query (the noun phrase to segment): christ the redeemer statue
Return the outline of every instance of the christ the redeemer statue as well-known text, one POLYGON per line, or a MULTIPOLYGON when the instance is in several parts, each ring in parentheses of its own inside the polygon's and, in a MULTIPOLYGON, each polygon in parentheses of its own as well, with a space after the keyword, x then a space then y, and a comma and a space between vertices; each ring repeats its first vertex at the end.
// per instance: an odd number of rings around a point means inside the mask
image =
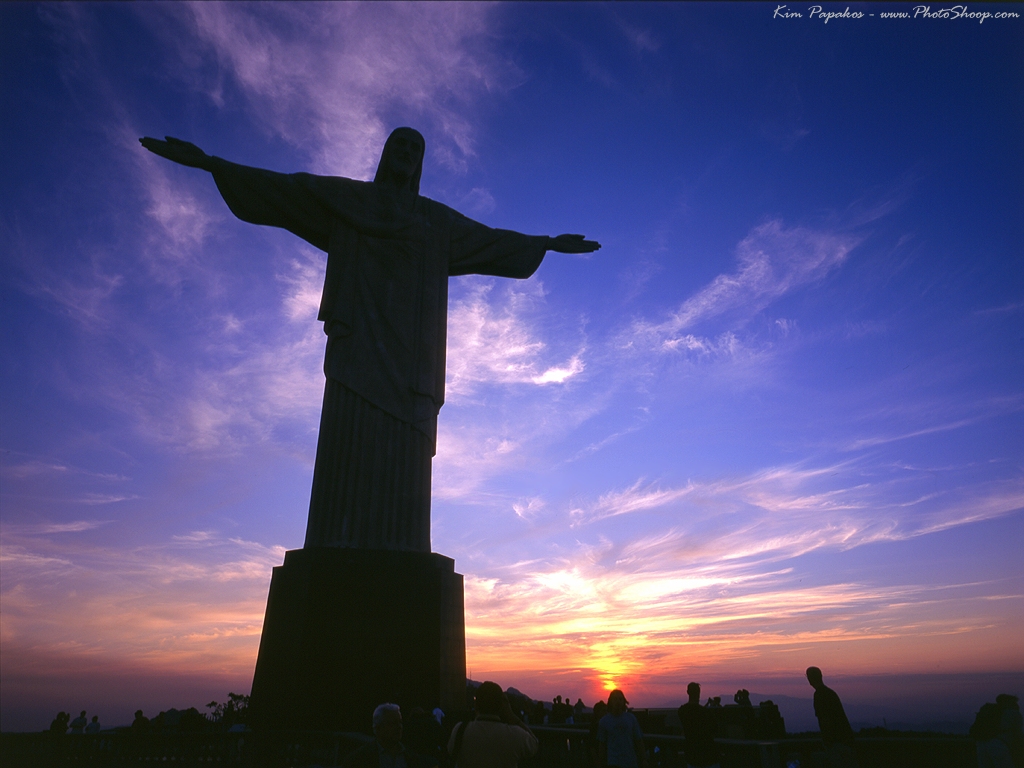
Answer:
POLYGON ((242 221, 285 228, 328 254, 325 282, 318 316, 328 337, 324 368, 327 377, 313 478, 305 546, 430 552, 430 499, 431 459, 435 452, 437 414, 444 401, 448 277, 475 274, 524 279, 535 273, 546 252, 589 253, 601 246, 578 235, 534 236, 488 227, 418 193, 425 142, 419 131, 399 127, 387 138, 373 182, 301 173, 283 174, 240 165, 206 154, 194 144, 175 139, 140 138, 143 147, 177 163, 210 171, 228 207, 242 221))

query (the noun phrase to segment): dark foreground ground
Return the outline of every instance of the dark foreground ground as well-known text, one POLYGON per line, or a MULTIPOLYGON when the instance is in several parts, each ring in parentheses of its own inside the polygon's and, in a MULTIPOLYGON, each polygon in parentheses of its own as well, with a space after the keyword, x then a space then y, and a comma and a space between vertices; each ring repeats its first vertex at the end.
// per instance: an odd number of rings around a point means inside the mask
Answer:
MULTIPOLYGON (((300 768, 343 765, 345 756, 369 738, 363 734, 320 732, 158 734, 139 737, 125 731, 84 736, 51 736, 47 734, 0 734, 0 761, 4 768, 48 768, 52 766, 94 766, 98 768, 120 768, 130 766, 238 766, 242 768, 300 768)), ((974 740, 964 736, 914 735, 861 737, 855 744, 860 768, 977 768, 974 740)), ((722 768, 824 768, 826 764, 820 740, 814 737, 798 736, 772 739, 717 739, 722 752, 722 768)), ((534 726, 534 730, 541 742, 540 753, 521 768, 594 768, 595 762, 585 727, 534 726)), ((645 736, 651 768, 686 768, 681 756, 683 737, 668 735, 645 736)))

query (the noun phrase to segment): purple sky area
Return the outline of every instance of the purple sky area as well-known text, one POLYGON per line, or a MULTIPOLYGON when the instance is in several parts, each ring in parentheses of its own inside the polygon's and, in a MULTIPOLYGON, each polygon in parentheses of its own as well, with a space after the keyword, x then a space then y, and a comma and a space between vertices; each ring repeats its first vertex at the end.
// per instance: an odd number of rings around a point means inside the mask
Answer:
POLYGON ((802 669, 816 663, 850 703, 933 701, 936 717, 966 717, 998 692, 1024 693, 1024 387, 1024 5, 971 5, 969 10, 1021 14, 1011 18, 881 18, 881 12, 915 13, 913 3, 848 4, 865 17, 824 20, 791 3, 800 18, 773 18, 777 3, 533 4, 31 4, 0 6, 0 234, 0 447, 2 458, 0 728, 43 729, 58 709, 98 713, 106 726, 126 723, 134 710, 195 706, 249 689, 272 567, 303 541, 322 390, 323 332, 315 317, 326 256, 286 232, 244 224, 230 214, 207 173, 172 165, 138 146, 140 135, 182 137, 223 158, 274 169, 371 178, 385 137, 398 124, 419 127, 428 142, 421 192, 487 224, 535 234, 583 233, 604 245, 588 257, 551 254, 529 281, 463 277, 451 281, 447 392, 433 474, 432 543, 465 573, 469 669, 543 698, 569 694, 591 703, 619 685, 638 707, 680 703, 689 679, 726 698, 737 688, 810 699, 802 669))

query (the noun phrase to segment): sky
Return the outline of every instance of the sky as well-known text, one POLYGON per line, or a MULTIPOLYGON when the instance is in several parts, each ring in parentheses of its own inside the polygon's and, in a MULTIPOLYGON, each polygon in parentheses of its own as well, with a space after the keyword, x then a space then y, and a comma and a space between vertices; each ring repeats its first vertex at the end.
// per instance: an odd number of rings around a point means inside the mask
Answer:
POLYGON ((962 722, 998 692, 1024 693, 1024 137, 1024 4, 915 7, 912 3, 849 3, 854 18, 824 17, 848 6, 767 3, 543 4, 8 3, 0 7, 0 392, 0 728, 44 729, 57 710, 96 712, 105 726, 129 723, 134 709, 198 706, 250 688, 272 568, 303 543, 322 392, 324 336, 316 314, 327 256, 289 233, 235 220, 206 172, 176 166, 140 148, 138 137, 175 135, 229 160, 279 171, 371 178, 386 135, 397 125, 416 126, 427 140, 421 193, 488 225, 534 234, 581 233, 603 244, 593 255, 550 254, 530 280, 453 277, 449 307, 447 390, 433 468, 432 543, 465 577, 468 672, 549 700, 557 693, 592 702, 621 686, 634 706, 678 706, 691 679, 728 701, 737 687, 786 699, 787 724, 813 722, 803 670, 812 663, 863 718, 931 716, 962 722))

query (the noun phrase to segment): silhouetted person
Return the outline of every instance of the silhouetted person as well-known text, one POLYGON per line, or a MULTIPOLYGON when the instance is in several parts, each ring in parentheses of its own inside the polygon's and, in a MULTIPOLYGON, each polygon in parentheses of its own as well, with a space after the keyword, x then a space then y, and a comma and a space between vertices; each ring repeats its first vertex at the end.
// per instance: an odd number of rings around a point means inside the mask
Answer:
POLYGON ((49 728, 49 733, 62 736, 65 735, 69 726, 70 715, 66 712, 60 711, 52 722, 49 728))
POLYGON ((97 715, 94 715, 90 723, 86 726, 85 731, 86 734, 98 734, 101 728, 98 717, 97 715))
POLYGON ((1000 694, 994 703, 986 703, 980 709, 970 730, 970 736, 975 738, 978 768, 1014 768, 1015 764, 1020 765, 1014 754, 1015 748, 1019 748, 1021 736, 1021 717, 1016 697, 1006 694, 1000 694))
POLYGON ((88 722, 85 709, 83 710, 78 717, 71 721, 70 724, 71 734, 79 735, 83 734, 88 722))
POLYGON ((1010 694, 999 694, 996 698, 996 703, 1000 710, 1000 719, 999 738, 1007 744, 1015 765, 1019 768, 1024 768, 1024 734, 1022 734, 1022 715, 1020 710, 1018 697, 1010 694))
POLYGON ((813 700, 815 713, 830 765, 834 768, 854 768, 856 763, 853 751, 853 732, 838 695, 823 683, 822 673, 819 668, 813 666, 806 669, 806 676, 815 691, 813 700))
POLYGON ((210 171, 231 212, 246 222, 285 228, 328 254, 325 282, 318 316, 328 337, 324 368, 326 381, 305 545, 430 552, 430 478, 438 412, 444 402, 445 354, 449 276, 475 274, 524 279, 535 273, 547 251, 588 254, 601 246, 578 235, 534 236, 488 227, 418 193, 425 145, 422 134, 410 128, 398 128, 387 138, 373 183, 301 173, 287 175, 240 165, 207 155, 196 145, 169 137, 164 141, 142 137, 143 147, 177 163, 210 171))
POLYGON ((440 764, 442 758, 443 740, 443 733, 441 725, 434 716, 420 707, 415 707, 410 712, 403 725, 405 742, 410 750, 416 753, 423 763, 434 765, 440 764))
POLYGON ((475 699, 476 717, 471 721, 457 724, 449 739, 448 750, 452 765, 457 768, 517 768, 519 761, 536 754, 539 746, 537 738, 529 728, 512 710, 507 696, 497 684, 491 681, 485 681, 477 688, 475 699))
POLYGON ((592 713, 588 736, 588 752, 590 756, 591 765, 596 766, 600 766, 600 752, 598 740, 598 733, 600 720, 608 713, 608 705, 602 700, 595 703, 592 713))
POLYGON ((752 707, 749 691, 745 689, 739 689, 734 696, 734 701, 737 705, 747 707, 752 707))
POLYGON ((384 703, 375 708, 372 718, 374 740, 364 745, 348 755, 344 762, 345 768, 420 768, 420 760, 414 753, 406 749, 402 743, 403 723, 400 707, 392 703, 384 703))
POLYGON ((131 725, 131 732, 135 735, 141 735, 149 732, 150 724, 150 720, 144 716, 142 709, 135 711, 134 719, 131 725))
POLYGON ((677 714, 685 736, 684 753, 688 768, 716 768, 720 765, 718 748, 714 741, 717 730, 717 724, 714 714, 700 704, 701 689, 699 683, 691 682, 687 687, 688 702, 678 708, 677 714))
POLYGON ((562 700, 560 695, 552 699, 550 716, 549 719, 549 724, 554 725, 558 725, 564 723, 564 716, 562 706, 562 700))
POLYGON ((635 716, 627 710, 628 702, 622 690, 616 689, 609 694, 608 705, 608 713, 601 718, 598 729, 599 761, 601 768, 645 768, 647 764, 646 750, 639 724, 635 716))

